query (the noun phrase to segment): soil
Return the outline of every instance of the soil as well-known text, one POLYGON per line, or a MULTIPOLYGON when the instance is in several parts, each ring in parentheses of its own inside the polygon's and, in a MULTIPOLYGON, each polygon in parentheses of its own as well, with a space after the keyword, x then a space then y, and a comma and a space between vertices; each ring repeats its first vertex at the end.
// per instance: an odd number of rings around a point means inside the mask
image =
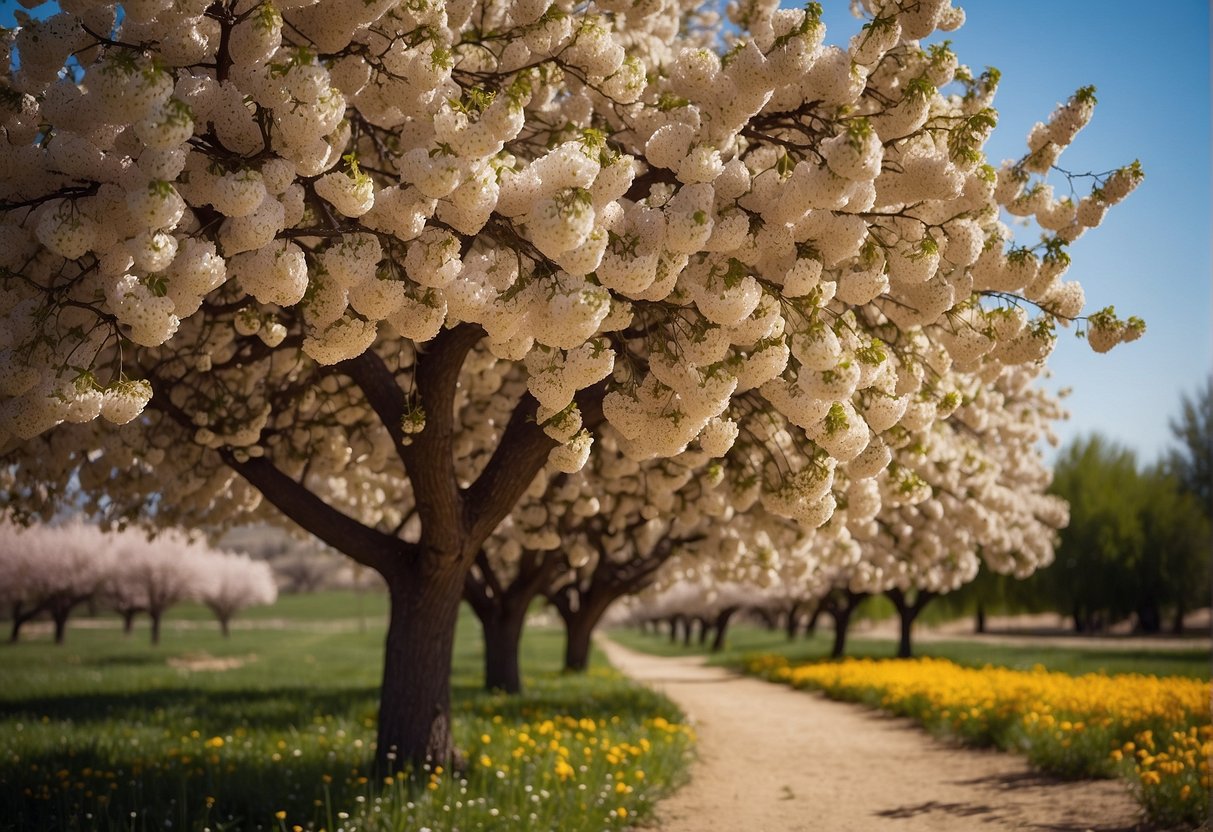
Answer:
POLYGON ((996 751, 965 748, 933 737, 904 719, 705 665, 700 657, 665 658, 636 653, 604 638, 598 643, 621 672, 666 694, 685 711, 696 729, 698 757, 691 769, 690 782, 658 806, 661 832, 809 832, 973 832, 977 830, 1051 830, 1055 832, 1126 832, 1149 829, 1141 821, 1141 811, 1122 780, 1064 782, 1033 772, 1021 756, 996 751))
POLYGON ((240 668, 250 661, 255 661, 257 656, 251 655, 244 657, 216 657, 204 652, 199 653, 191 653, 178 657, 171 657, 166 660, 167 665, 172 668, 188 672, 221 672, 240 668))

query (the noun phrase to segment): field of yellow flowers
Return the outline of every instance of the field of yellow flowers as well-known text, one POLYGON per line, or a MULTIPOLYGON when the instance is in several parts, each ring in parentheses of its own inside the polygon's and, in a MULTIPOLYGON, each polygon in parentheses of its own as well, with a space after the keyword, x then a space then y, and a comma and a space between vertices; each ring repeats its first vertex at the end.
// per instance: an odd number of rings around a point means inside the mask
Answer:
POLYGON ((1211 683, 1196 679, 1128 674, 1088 674, 1076 676, 1036 668, 1028 672, 995 667, 967 668, 943 659, 882 660, 860 659, 792 665, 783 656, 763 655, 746 660, 746 672, 796 687, 821 691, 830 698, 861 703, 913 719, 935 733, 955 737, 965 742, 1021 752, 1042 771, 1068 778, 1128 776, 1151 821, 1162 825, 1197 824, 1208 819, 1213 728, 1210 724, 1211 683))

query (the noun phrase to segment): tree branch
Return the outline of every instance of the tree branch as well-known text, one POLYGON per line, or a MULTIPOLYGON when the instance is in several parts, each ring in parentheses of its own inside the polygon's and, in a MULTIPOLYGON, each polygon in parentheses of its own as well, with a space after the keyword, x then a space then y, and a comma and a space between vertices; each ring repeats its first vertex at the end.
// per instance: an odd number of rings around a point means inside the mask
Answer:
POLYGON ((404 463, 404 437, 402 422, 407 406, 405 394, 396 383, 396 379, 381 357, 370 348, 358 356, 338 363, 336 368, 351 379, 362 391, 369 405, 376 414, 391 438, 398 454, 404 463))
POLYGON ((439 333, 417 357, 414 379, 425 416, 425 426, 410 445, 401 448, 401 456, 413 490, 416 509, 421 521, 422 542, 425 548, 447 557, 472 557, 492 528, 481 537, 467 541, 464 506, 454 468, 453 447, 456 420, 454 402, 459 376, 467 355, 486 334, 478 325, 461 324, 439 333))
POLYGON ((386 577, 399 571, 397 565, 402 558, 412 553, 416 546, 365 525, 329 505, 308 489, 285 474, 266 458, 252 458, 244 462, 238 461, 230 449, 222 449, 218 452, 225 463, 261 492, 270 503, 302 528, 359 563, 373 569, 386 577))

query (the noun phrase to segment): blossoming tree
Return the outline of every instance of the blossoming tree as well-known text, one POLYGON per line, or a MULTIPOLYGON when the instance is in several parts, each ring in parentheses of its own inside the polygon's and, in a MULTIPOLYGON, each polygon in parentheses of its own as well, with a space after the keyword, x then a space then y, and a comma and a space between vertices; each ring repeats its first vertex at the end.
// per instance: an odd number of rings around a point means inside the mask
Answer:
POLYGON ((199 600, 213 612, 225 637, 229 635, 231 619, 239 612, 251 606, 272 604, 277 600, 278 591, 272 568, 267 562, 254 560, 245 554, 222 552, 211 552, 201 563, 203 572, 198 582, 197 593, 199 600))
MULTIPOLYGON (((169 524, 218 526, 270 508, 386 578, 392 596, 377 745, 382 765, 450 756, 449 661, 459 596, 478 551, 546 463, 575 472, 608 421, 636 457, 674 456, 694 442, 720 450, 764 420, 783 421, 806 469, 752 459, 741 473, 775 512, 820 525, 835 509, 824 482, 868 449, 871 474, 882 468, 886 435, 905 417, 942 420, 955 405, 933 382, 929 354, 971 367, 1039 361, 1050 352, 1054 325, 1081 318, 1082 287, 1064 279, 1066 244, 1090 227, 1141 178, 1134 166, 1094 178, 1089 193, 1057 196, 1043 176, 1091 115, 1094 95, 1084 89, 1032 132, 1026 157, 995 171, 981 153, 994 122, 995 75, 973 75, 946 46, 922 40, 964 21, 948 0, 865 3, 870 21, 849 43, 827 47, 817 5, 781 10, 773 0, 747 0, 731 7, 732 28, 691 3, 330 0, 93 3, 61 0, 59 13, 4 34, 0 130, 0 422, 6 507, 15 514, 48 514, 77 481, 101 516, 169 524), (1014 247, 999 209, 1034 220, 1046 233, 1039 247, 1014 247)), ((1141 334, 1142 324, 1101 310, 1081 323, 1097 350, 1141 334)))
POLYGON ((25 529, 6 523, 0 524, 0 598, 10 606, 12 618, 10 642, 18 641, 22 625, 39 615, 48 614, 53 622, 55 644, 61 644, 65 641, 67 623, 72 612, 80 605, 95 598, 108 580, 113 566, 113 549, 110 539, 94 526, 79 521, 58 526, 41 526, 25 529))

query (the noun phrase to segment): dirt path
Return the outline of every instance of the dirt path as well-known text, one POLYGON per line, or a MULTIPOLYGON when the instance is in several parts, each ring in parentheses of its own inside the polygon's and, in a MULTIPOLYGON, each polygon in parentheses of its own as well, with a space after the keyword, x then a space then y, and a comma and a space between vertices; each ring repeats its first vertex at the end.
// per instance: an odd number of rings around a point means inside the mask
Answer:
POLYGON ((703 665, 700 658, 663 658, 636 653, 604 638, 599 643, 613 664, 624 673, 665 693, 682 707, 697 728, 699 757, 692 769, 690 783, 660 805, 661 832, 945 832, 984 830, 1054 830, 1058 832, 1108 832, 1138 829, 1139 810, 1121 781, 1062 782, 1033 773, 1022 757, 998 752, 960 748, 932 738, 906 720, 703 665))

